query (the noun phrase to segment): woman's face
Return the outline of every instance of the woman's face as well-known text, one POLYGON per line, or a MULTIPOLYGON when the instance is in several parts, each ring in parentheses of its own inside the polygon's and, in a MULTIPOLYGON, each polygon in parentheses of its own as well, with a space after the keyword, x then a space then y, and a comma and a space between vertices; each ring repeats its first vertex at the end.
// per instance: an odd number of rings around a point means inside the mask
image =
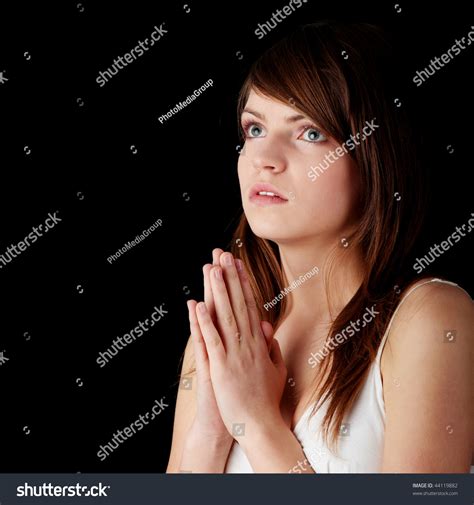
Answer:
POLYGON ((259 237, 281 243, 320 238, 330 241, 342 239, 357 219, 356 209, 360 185, 357 168, 348 153, 338 157, 335 150, 341 145, 324 134, 316 124, 291 106, 251 91, 241 119, 246 140, 238 162, 238 173, 244 211, 252 231, 259 237), (308 175, 312 167, 322 167, 316 171, 317 177, 308 175), (261 191, 275 193, 282 197, 267 195, 261 191))

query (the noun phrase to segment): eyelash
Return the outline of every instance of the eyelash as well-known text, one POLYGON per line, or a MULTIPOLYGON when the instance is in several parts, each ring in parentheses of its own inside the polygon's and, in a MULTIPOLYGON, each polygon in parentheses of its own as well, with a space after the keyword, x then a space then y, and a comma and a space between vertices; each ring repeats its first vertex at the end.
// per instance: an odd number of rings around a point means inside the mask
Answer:
MULTIPOLYGON (((249 127, 254 125, 263 128, 260 124, 254 121, 250 120, 243 120, 241 126, 242 131, 242 135, 246 138, 259 138, 257 137, 252 137, 246 134, 249 127)), ((327 139, 327 135, 325 134, 318 128, 314 124, 310 124, 304 126, 300 136, 308 130, 315 130, 325 138, 325 139, 318 142, 313 140, 313 142, 305 140, 305 142, 312 143, 320 143, 327 139)))
POLYGON ((247 135, 247 131, 249 127, 254 125, 259 126, 261 126, 259 124, 254 121, 248 120, 243 120, 241 124, 242 134, 244 137, 245 138, 254 138, 247 135))

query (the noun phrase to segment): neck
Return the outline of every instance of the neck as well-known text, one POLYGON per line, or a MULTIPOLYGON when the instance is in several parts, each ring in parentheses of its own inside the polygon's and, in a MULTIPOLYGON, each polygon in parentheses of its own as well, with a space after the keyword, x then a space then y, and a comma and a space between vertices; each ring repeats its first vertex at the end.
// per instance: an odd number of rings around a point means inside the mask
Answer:
POLYGON ((360 250, 356 248, 345 248, 340 244, 334 250, 334 242, 329 245, 313 242, 303 244, 279 244, 282 268, 288 282, 287 286, 298 279, 302 282, 287 295, 287 307, 283 315, 285 319, 289 317, 311 324, 316 322, 321 323, 330 323, 349 301, 358 289, 362 280, 363 272, 363 262, 360 250), (306 274, 306 280, 300 278, 306 274))

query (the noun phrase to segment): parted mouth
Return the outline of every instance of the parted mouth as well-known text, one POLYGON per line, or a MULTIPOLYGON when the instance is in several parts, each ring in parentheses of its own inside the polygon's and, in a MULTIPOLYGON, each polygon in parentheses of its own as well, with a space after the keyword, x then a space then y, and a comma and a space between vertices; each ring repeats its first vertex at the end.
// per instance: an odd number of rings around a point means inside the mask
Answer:
POLYGON ((268 183, 257 183, 250 189, 249 199, 252 200, 259 197, 266 197, 269 199, 276 201, 280 200, 284 202, 289 200, 276 188, 272 185, 268 183))

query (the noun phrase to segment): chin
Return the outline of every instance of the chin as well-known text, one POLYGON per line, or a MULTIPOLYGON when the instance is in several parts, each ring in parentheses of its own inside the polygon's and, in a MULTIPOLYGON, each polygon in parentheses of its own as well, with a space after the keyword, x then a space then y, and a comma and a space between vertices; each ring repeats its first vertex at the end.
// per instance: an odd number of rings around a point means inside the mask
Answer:
POLYGON ((252 220, 248 220, 249 225, 254 235, 260 238, 272 241, 278 243, 283 243, 288 242, 296 238, 289 232, 288 228, 280 223, 271 223, 267 221, 260 219, 254 219, 252 220))

